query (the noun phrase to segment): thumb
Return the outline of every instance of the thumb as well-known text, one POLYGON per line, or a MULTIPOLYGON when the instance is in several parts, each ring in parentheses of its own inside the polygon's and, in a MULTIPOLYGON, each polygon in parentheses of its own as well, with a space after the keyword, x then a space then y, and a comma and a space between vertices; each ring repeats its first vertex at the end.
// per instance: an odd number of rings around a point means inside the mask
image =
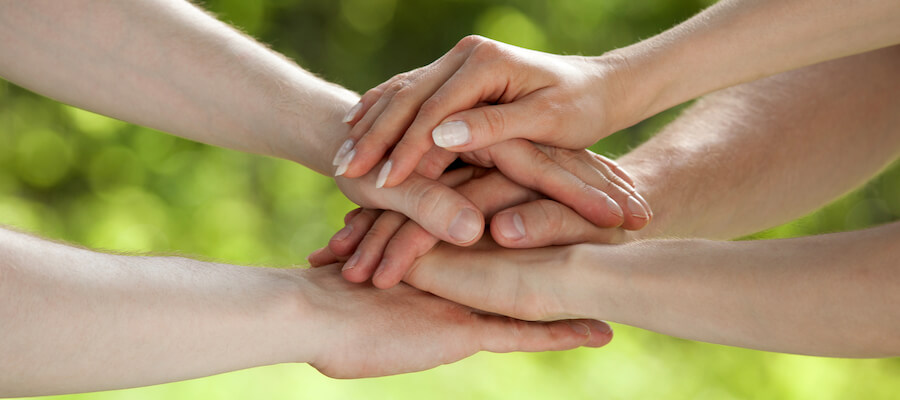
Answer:
POLYGON ((547 113, 541 111, 532 98, 525 98, 512 103, 485 106, 470 109, 453 114, 444 119, 432 132, 432 139, 436 145, 454 152, 465 152, 478 150, 513 138, 523 138, 539 143, 555 145, 555 139, 559 135, 547 135, 550 131, 544 127, 552 125, 541 121, 547 113))
POLYGON ((483 231, 485 223, 484 216, 474 204, 455 190, 437 181, 428 179, 417 174, 413 174, 399 186, 388 189, 384 200, 384 208, 393 210, 403 214, 416 222, 428 232, 444 241, 458 245, 467 246, 477 242, 483 231))
POLYGON ((624 239, 624 232, 620 229, 600 228, 584 218, 567 206, 551 200, 541 199, 512 207, 498 213, 492 218, 490 226, 492 238, 503 247, 514 248, 534 248, 555 245, 564 245, 590 242, 593 243, 610 243, 619 242, 624 239))

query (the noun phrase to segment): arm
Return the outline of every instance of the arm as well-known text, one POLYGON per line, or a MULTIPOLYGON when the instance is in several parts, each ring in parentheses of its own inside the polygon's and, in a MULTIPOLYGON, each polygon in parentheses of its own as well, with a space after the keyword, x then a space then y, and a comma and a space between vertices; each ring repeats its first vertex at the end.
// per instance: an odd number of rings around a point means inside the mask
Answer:
POLYGON ((644 231, 630 233, 634 237, 681 236, 728 239, 752 233, 802 216, 856 187, 875 174, 900 154, 900 115, 896 112, 900 103, 900 81, 895 77, 900 64, 900 45, 816 65, 726 90, 702 99, 662 132, 618 160, 631 174, 654 209, 656 217, 644 231))
MULTIPOLYGON (((321 173, 334 173, 333 156, 348 134, 349 128, 339 120, 359 96, 322 80, 182 0, 140 0, 121 2, 78 0, 64 2, 37 0, 24 2, 0 1, 0 76, 35 91, 82 108, 207 143, 296 161, 321 173)), ((395 210, 411 217, 439 238, 461 245, 476 242, 483 229, 483 218, 471 202, 447 188, 417 175, 408 186, 392 191, 375 191, 374 176, 369 181, 338 178, 340 189, 352 200, 361 206, 395 210), (452 224, 460 214, 473 215, 462 235, 451 235, 452 224)))
POLYGON ((868 51, 900 43, 900 7, 892 0, 869 1, 864 4, 849 0, 834 1, 724 0, 658 36, 597 57, 560 56, 522 49, 478 37, 464 38, 455 48, 430 65, 397 76, 368 92, 347 119, 355 125, 351 135, 361 156, 348 167, 347 177, 365 173, 390 149, 391 168, 383 170, 387 188, 403 181, 427 152, 438 146, 457 152, 472 151, 509 138, 526 138, 540 143, 581 149, 612 133, 632 125, 663 110, 706 93, 819 62, 868 51))
POLYGON ((473 313, 470 309, 402 285, 385 291, 345 282, 334 268, 306 270, 247 267, 210 263, 176 257, 148 257, 102 254, 54 243, 0 229, 0 360, 0 396, 7 397, 103 390, 146 385, 200 377, 249 367, 288 362, 308 362, 329 376, 346 377, 376 376, 421 370, 458 360, 479 351, 537 351, 569 349, 580 345, 601 346, 612 338, 608 326, 598 321, 574 321, 551 324, 535 324, 473 313))
POLYGON ((294 64, 185 1, 171 0, 146 0, 119 2, 80 0, 63 2, 37 0, 27 2, 5 1, 0 6, 0 76, 34 91, 79 107, 195 140, 245 151, 291 159, 322 173, 332 173, 331 158, 348 131, 336 122, 357 99, 355 94, 317 78, 294 64))
POLYGON ((546 320, 577 317, 602 318, 689 339, 770 351, 845 357, 884 357, 900 355, 900 290, 897 243, 900 239, 900 222, 867 230, 793 239, 735 242, 695 240, 648 241, 616 246, 594 244, 525 250, 487 249, 461 252, 444 245, 419 260, 404 280, 419 288, 473 307, 530 320, 546 320))

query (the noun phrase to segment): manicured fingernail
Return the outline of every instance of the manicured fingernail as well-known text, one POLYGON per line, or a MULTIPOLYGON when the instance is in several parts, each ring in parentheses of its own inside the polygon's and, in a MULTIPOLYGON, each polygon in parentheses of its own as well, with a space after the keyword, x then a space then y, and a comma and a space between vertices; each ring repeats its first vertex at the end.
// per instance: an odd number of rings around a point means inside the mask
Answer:
POLYGON ((381 275, 386 267, 387 263, 387 261, 386 260, 382 260, 376 269, 373 275, 373 279, 381 275))
POLYGON ((589 326, 585 324, 580 322, 570 321, 569 324, 572 330, 578 334, 584 336, 589 336, 591 331, 589 326))
POLYGON ((348 123, 354 119, 361 108, 363 103, 359 102, 353 106, 348 112, 342 120, 342 123, 348 123))
POLYGON ((347 225, 336 233, 332 238, 332 240, 341 241, 345 239, 351 234, 353 230, 353 226, 351 225, 347 225))
POLYGON ((625 216, 621 208, 612 198, 607 195, 603 194, 606 196, 606 202, 610 212, 617 216, 621 217, 625 216))
POLYGON ((501 235, 505 238, 511 240, 520 240, 526 236, 525 229, 523 221, 519 213, 513 212, 509 212, 507 213, 502 213, 497 216, 497 224, 501 235))
POLYGON ((361 252, 357 251, 347 260, 342 268, 342 272, 343 271, 349 270, 355 267, 360 258, 360 253, 361 252))
POLYGON ((471 137, 468 126, 464 121, 449 121, 438 126, 433 130, 432 134, 434 142, 437 146, 445 148, 467 144, 471 141, 471 137))
POLYGON ((383 188, 384 185, 389 175, 392 168, 392 160, 388 160, 381 169, 377 177, 376 182, 376 188, 383 188))
POLYGON ((632 214, 635 218, 644 219, 648 219, 648 214, 644 208, 633 196, 629 196, 627 200, 627 205, 632 214))
POLYGON ((448 232, 450 237, 460 243, 466 243, 475 239, 480 232, 481 222, 477 212, 471 209, 467 208, 462 210, 455 216, 450 225, 448 232))
POLYGON ((340 163, 340 162, 353 147, 354 143, 352 139, 347 139, 341 146, 337 152, 334 158, 332 164, 337 167, 340 163))
POLYGON ((353 149, 345 155, 345 156, 340 162, 336 171, 335 176, 340 176, 344 174, 348 168, 354 157, 355 157, 356 151, 357 150, 353 149))

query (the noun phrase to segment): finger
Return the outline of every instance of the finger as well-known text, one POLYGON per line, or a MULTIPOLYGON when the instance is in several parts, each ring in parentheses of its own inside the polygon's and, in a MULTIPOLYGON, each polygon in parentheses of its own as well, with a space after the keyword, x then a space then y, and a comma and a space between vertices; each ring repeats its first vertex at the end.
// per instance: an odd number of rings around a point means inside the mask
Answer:
POLYGON ((378 101, 383 94, 385 90, 393 81, 397 79, 397 75, 369 90, 360 98, 359 102, 349 109, 348 112, 341 121, 352 126, 353 126, 363 118, 371 107, 378 101))
POLYGON ((361 208, 357 208, 353 210, 352 210, 345 215, 343 220, 346 226, 346 224, 354 217, 360 212, 364 209, 361 208))
POLYGON ((307 260, 312 268, 320 267, 334 263, 339 261, 337 257, 326 247, 317 250, 310 254, 307 258, 307 260))
MULTIPOLYGON (((518 103, 475 108, 480 111, 466 111, 485 101, 492 102, 502 96, 509 83, 508 79, 493 61, 473 62, 468 61, 429 98, 425 101, 408 130, 389 157, 393 169, 386 174, 385 186, 390 187, 403 181, 413 170, 425 153, 435 146, 451 149, 456 152, 474 150, 480 147, 470 146, 476 136, 499 134, 506 131, 506 112, 523 108, 518 103), (457 119, 449 120, 450 116, 459 113, 465 116, 473 112, 480 113, 491 119, 474 121, 479 125, 469 125, 470 121, 457 119), (472 131, 472 127, 489 129, 489 131, 472 131)), ((527 125, 543 114, 531 112, 530 116, 516 125, 527 125)), ((492 142, 479 137, 478 143, 492 142)), ((530 131, 534 128, 530 126, 521 126, 530 131)), ((516 127, 509 127, 512 133, 516 127)), ((531 102, 522 100, 526 105, 531 102)))
MULTIPOLYGON (((373 283, 380 288, 389 288, 400 282, 417 258, 425 254, 438 243, 439 239, 430 234, 413 221, 408 221, 390 240, 384 249, 381 265, 373 277, 373 283)), ((539 194, 514 183, 497 171, 493 171, 455 187, 458 192, 470 200, 486 215, 491 215, 498 210, 538 198, 539 194)), ((450 174, 457 172, 453 170, 450 174)))
MULTIPOLYGON (((576 157, 570 157, 561 165, 581 179, 588 185, 600 190, 610 196, 623 210, 624 218, 622 228, 629 230, 638 230, 649 224, 650 216, 648 209, 637 199, 634 189, 614 173, 609 166, 590 156, 589 151, 585 150, 581 152, 576 152, 576 157)), ((566 151, 572 154, 572 150, 561 150, 557 148, 550 148, 554 152, 566 151)))
POLYGON ((349 282, 364 282, 370 278, 381 259, 382 252, 388 242, 407 219, 404 215, 396 212, 384 211, 377 219, 371 228, 365 234, 355 253, 349 258, 342 269, 342 274, 349 282))
MULTIPOLYGON (((333 164, 337 166, 335 176, 344 176, 348 178, 355 178, 366 174, 384 155, 387 148, 376 154, 365 153, 361 154, 357 147, 357 143, 376 121, 383 111, 389 104, 397 89, 396 82, 393 82, 370 108, 366 114, 353 126, 348 134, 349 138, 343 143, 333 160, 333 164), (364 162, 358 162, 358 158, 363 158, 364 162)), ((366 151, 375 151, 373 148, 366 151)))
MULTIPOLYGON (((365 126, 365 130, 353 128, 352 136, 357 139, 355 146, 355 158, 349 162, 345 173, 349 177, 361 176, 366 173, 383 158, 386 152, 393 147, 407 131, 424 101, 430 97, 462 64, 465 57, 465 52, 451 51, 431 65, 401 75, 386 87, 381 99, 385 101, 383 106, 378 104, 369 111, 362 121, 372 121, 365 126)), ((392 165, 390 162, 384 166, 384 173, 379 175, 388 176, 392 165)), ((380 178, 377 182, 379 188, 383 182, 380 178)), ((419 158, 426 152, 423 151, 419 158)))
POLYGON ((491 219, 490 228, 492 238, 503 247, 514 248, 534 248, 555 245, 564 245, 582 243, 609 243, 623 239, 624 234, 620 229, 600 228, 585 219, 570 208, 555 201, 543 199, 511 207, 499 212, 491 219))
POLYGON ((442 240, 458 245, 466 246, 475 243, 483 233, 484 223, 483 215, 474 204, 458 192, 439 182, 422 177, 418 175, 414 175, 401 185, 391 189, 386 196, 386 203, 390 209, 402 213, 415 221, 429 232, 442 240))
POLYGON ((362 239, 372 226, 378 216, 382 213, 381 210, 365 209, 358 213, 340 230, 330 239, 327 247, 334 255, 346 257, 353 253, 362 239))
POLYGON ((615 161, 609 158, 602 155, 591 152, 594 158, 608 166, 616 175, 626 182, 633 188, 635 188, 635 182, 631 175, 626 171, 615 161))
POLYGON ((515 182, 538 191, 567 205, 596 225, 602 227, 617 227, 624 221, 624 214, 621 206, 606 193, 588 184, 558 163, 531 143, 521 139, 514 139, 490 148, 492 157, 498 169, 515 182))
POLYGON ((566 350, 582 346, 595 347, 600 347, 610 342, 613 334, 609 325, 602 321, 582 319, 547 322, 530 322, 499 316, 472 314, 482 327, 479 342, 483 350, 500 353, 516 351, 525 351, 529 352, 566 350))

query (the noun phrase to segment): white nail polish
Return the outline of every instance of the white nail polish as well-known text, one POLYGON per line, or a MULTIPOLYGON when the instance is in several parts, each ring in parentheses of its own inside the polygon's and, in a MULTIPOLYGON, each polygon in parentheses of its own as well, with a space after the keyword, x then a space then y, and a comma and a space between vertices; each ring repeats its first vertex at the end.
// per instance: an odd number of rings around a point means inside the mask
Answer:
POLYGON ((381 169, 377 177, 376 182, 376 188, 382 189, 389 175, 392 168, 392 160, 388 160, 381 169))
POLYGON ((345 157, 340 162, 336 171, 335 176, 340 176, 345 173, 356 154, 356 150, 355 149, 347 153, 345 157))
POLYGON ((433 140, 436 145, 443 148, 463 145, 468 143, 471 141, 471 137, 468 126, 464 121, 451 121, 442 124, 435 128, 432 133, 433 140))
POLYGON ((335 166, 339 165, 340 162, 353 147, 354 143, 352 139, 347 139, 341 146, 337 152, 333 160, 332 164, 335 166))
POLYGON ((359 102, 353 106, 348 112, 342 120, 342 123, 348 123, 354 119, 361 108, 363 103, 359 102))
POLYGON ((633 197, 629 196, 627 200, 627 205, 632 215, 636 218, 643 219, 647 219, 648 216, 642 205, 633 197))

